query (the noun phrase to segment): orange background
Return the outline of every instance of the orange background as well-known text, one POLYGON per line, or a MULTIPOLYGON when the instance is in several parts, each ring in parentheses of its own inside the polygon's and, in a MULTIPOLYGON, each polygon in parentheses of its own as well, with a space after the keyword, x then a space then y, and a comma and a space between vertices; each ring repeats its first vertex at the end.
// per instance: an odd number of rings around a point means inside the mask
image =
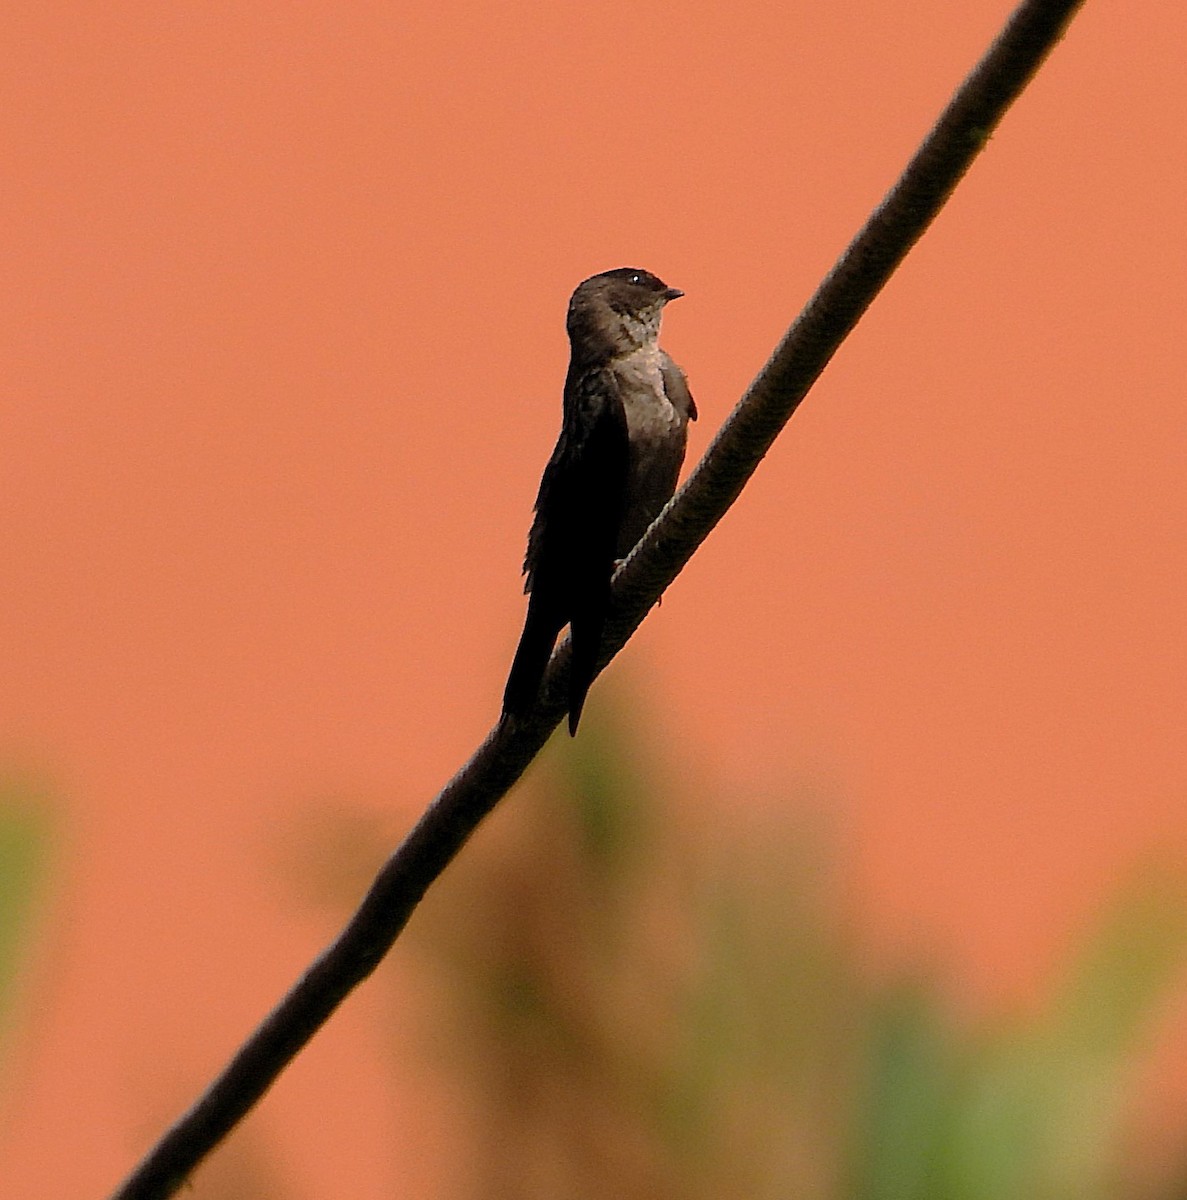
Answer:
MULTIPOLYGON (((296 976, 332 931, 277 881, 276 845, 310 797, 345 796, 391 816, 395 838, 493 722, 523 610, 518 572, 534 489, 557 430, 567 294, 583 276, 616 265, 645 265, 688 294, 667 316, 664 342, 687 370, 703 417, 691 440, 695 456, 1010 11, 1001 0, 706 5, 114 3, 29 6, 6 17, 0 121, 4 135, 0 579, 0 761, 48 779, 59 802, 55 888, 6 1098, 0 1194, 17 1197, 104 1195, 296 976)), ((785 796, 809 781, 845 845, 845 866, 875 957, 936 959, 977 1006, 1027 998, 1121 876, 1155 846, 1179 861, 1187 848, 1183 353, 1187 7, 1156 0, 1089 4, 930 231, 826 373, 748 489, 611 672, 633 685, 654 736, 702 794, 785 796)), ((253 1116, 295 1196, 382 1197, 432 1181, 432 1124, 360 1051, 374 1017, 365 987, 253 1116)))

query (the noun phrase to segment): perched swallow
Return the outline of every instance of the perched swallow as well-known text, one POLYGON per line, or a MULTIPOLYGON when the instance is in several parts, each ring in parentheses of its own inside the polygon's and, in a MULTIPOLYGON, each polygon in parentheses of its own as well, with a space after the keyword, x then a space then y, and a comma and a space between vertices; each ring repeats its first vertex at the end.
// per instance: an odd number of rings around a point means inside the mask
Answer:
POLYGON ((533 708, 552 649, 563 626, 571 626, 572 655, 569 688, 569 732, 576 732, 585 698, 593 680, 610 598, 610 583, 617 561, 625 558, 672 495, 686 451, 687 423, 698 415, 683 372, 657 343, 664 305, 684 294, 642 269, 620 268, 591 277, 575 288, 566 319, 572 354, 564 387, 562 431, 541 480, 524 565, 529 602, 526 621, 504 693, 503 714, 522 717, 533 708))

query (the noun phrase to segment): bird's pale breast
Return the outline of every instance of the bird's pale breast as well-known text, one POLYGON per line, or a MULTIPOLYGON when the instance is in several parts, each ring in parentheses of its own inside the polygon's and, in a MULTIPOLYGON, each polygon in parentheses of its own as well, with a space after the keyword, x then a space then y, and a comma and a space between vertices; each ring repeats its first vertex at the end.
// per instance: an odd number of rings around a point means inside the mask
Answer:
POLYGON ((618 557, 625 557, 671 496, 685 452, 686 420, 671 402, 665 389, 662 369, 663 353, 655 345, 642 348, 615 363, 628 426, 629 460, 623 523, 618 539, 616 553, 618 557))
POLYGON ((619 377, 631 444, 640 446, 650 443, 662 447, 681 434, 682 420, 666 394, 662 371, 662 353, 654 343, 621 358, 615 365, 615 373, 619 377))

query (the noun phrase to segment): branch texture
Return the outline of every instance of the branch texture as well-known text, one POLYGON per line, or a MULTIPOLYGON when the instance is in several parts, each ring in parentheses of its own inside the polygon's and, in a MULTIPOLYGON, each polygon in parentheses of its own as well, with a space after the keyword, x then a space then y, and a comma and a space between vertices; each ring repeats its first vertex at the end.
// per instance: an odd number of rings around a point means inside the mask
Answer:
MULTIPOLYGON (((902 259, 927 228, 1012 103, 1050 51, 1083 0, 1026 0, 958 91, 900 179, 835 266, 730 415, 692 475, 616 574, 601 667, 614 656, 728 509, 814 382, 902 259)), ((192 1170, 250 1109, 356 985, 370 975, 397 938, 420 899, 488 813, 520 777, 565 714, 569 648, 565 640, 553 655, 535 714, 521 722, 503 719, 441 792, 381 870, 351 921, 250 1037, 194 1106, 167 1132, 115 1194, 114 1200, 157 1200, 175 1194, 192 1170)))

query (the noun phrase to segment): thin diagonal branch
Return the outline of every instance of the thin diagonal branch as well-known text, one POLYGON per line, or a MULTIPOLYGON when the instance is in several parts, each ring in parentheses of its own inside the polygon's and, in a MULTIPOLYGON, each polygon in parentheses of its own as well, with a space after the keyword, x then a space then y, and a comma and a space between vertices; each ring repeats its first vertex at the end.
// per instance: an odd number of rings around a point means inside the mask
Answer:
MULTIPOLYGON (((1046 57, 1083 0, 1025 0, 959 90, 891 192, 851 244, 731 414, 688 481, 617 574, 602 664, 617 653, 737 496, 814 381, 902 259, 927 228, 1011 104, 1046 57)), ((522 774, 564 715, 569 651, 565 641, 553 656, 536 713, 522 722, 501 721, 437 797, 380 872, 350 923, 246 1042, 197 1103, 164 1136, 115 1195, 115 1200, 157 1200, 172 1195, 206 1154, 236 1125, 357 984, 372 972, 398 936, 419 900, 483 819, 522 774)))

